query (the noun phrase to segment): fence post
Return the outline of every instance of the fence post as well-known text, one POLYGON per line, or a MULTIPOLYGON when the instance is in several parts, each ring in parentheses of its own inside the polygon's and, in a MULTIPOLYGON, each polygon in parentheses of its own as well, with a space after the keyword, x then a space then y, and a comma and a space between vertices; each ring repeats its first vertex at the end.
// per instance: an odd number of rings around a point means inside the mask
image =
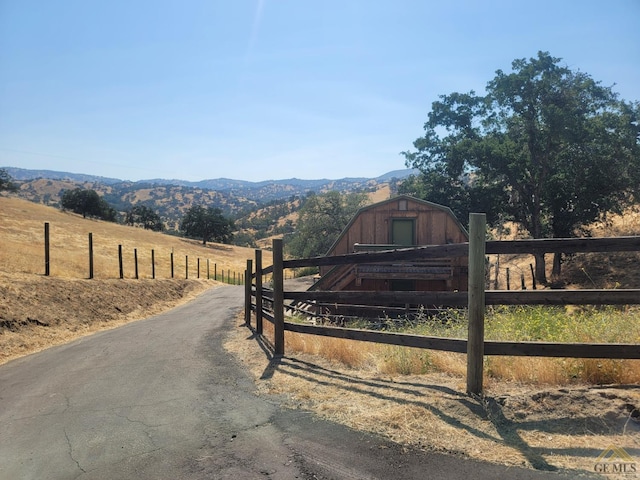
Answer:
POLYGON ((155 258, 154 249, 152 249, 151 252, 152 273, 152 279, 155 279, 155 258))
POLYGON ((256 333, 261 336, 263 332, 262 303, 262 250, 255 250, 255 273, 256 295, 256 333))
POLYGON ((284 340, 284 299, 283 276, 283 243, 282 239, 272 239, 273 259, 273 309, 275 337, 274 340, 274 355, 284 355, 285 351, 284 340))
POLYGON ((469 221, 469 265, 468 288, 468 313, 469 317, 467 351, 467 393, 478 395, 482 393, 483 387, 484 328, 485 302, 485 256, 486 214, 471 213, 469 221))
POLYGON ((119 267, 119 273, 120 279, 124 279, 123 265, 122 244, 118 245, 118 249, 119 267))
POLYGON ((197 261, 197 277, 199 280, 200 276, 200 259, 198 256, 197 261))
POLYGON ((49 222, 44 222, 44 234, 45 264, 45 276, 50 276, 50 235, 49 222))
POLYGON ((210 280, 210 261, 207 257, 207 280, 210 280))
POLYGON ((171 277, 173 280, 174 276, 174 255, 173 250, 170 255, 170 263, 171 277))
POLYGON ((186 255, 185 258, 185 278, 188 279, 188 255, 186 255))
POLYGON ((134 248, 134 256, 135 274, 135 279, 139 279, 138 263, 137 248, 134 248))
POLYGON ((536 284, 536 280, 534 268, 533 264, 529 263, 530 268, 532 277, 532 289, 535 290, 536 290, 537 285, 536 284))
POLYGON ((245 274, 245 319, 245 323, 248 327, 250 325, 251 315, 251 304, 252 306, 251 298, 251 294, 252 286, 251 277, 253 268, 251 259, 247 259, 247 266, 245 274))
POLYGON ((217 280, 217 263, 214 263, 214 280, 217 280))
POLYGON ((89 279, 93 279, 94 277, 94 272, 93 251, 93 238, 92 233, 88 233, 89 253, 89 279))

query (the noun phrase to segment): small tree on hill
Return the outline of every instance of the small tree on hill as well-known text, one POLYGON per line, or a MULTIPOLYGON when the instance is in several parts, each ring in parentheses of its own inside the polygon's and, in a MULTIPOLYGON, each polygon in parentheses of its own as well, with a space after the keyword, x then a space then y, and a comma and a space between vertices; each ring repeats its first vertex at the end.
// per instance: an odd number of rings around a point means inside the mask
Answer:
POLYGON ((137 225, 141 226, 145 229, 156 231, 164 231, 164 225, 159 215, 152 209, 144 205, 136 205, 127 212, 125 218, 125 223, 132 226, 137 225))
POLYGON ((17 191, 17 186, 13 183, 12 178, 9 174, 5 169, 0 169, 0 191, 6 191, 13 192, 17 191))
POLYGON ((199 205, 194 205, 187 211, 180 224, 180 229, 186 237, 201 239, 204 245, 208 241, 212 241, 222 243, 230 243, 233 237, 233 232, 234 224, 232 220, 225 217, 219 208, 209 207, 206 208, 199 205))

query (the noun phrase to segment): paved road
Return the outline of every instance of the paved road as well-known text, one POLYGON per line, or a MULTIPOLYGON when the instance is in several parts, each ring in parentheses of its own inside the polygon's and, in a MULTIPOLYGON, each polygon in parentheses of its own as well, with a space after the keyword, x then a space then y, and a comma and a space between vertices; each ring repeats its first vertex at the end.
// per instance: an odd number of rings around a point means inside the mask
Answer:
POLYGON ((511 478, 516 479, 564 478, 558 475, 499 467, 446 456, 419 452, 403 453, 398 446, 382 439, 320 420, 308 413, 280 409, 276 401, 254 396, 252 379, 222 347, 222 340, 242 306, 243 287, 222 287, 210 290, 191 303, 155 317, 101 333, 0 366, 0 480, 91 479, 333 479, 511 478))

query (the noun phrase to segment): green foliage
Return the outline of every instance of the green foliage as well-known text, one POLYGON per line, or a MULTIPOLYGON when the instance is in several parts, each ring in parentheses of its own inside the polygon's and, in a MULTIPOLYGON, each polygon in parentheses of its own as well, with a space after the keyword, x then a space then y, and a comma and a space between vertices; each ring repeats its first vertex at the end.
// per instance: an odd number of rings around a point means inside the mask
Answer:
MULTIPOLYGON (((573 343, 640 343, 640 324, 637 320, 638 308, 594 307, 585 307, 570 311, 560 307, 536 306, 501 306, 488 309, 485 321, 485 339, 500 341, 531 341, 573 343)), ((492 376, 536 383, 567 383, 579 381, 597 384, 622 383, 637 380, 638 369, 632 365, 633 360, 619 360, 488 356, 486 360, 486 372, 492 376)), ((374 325, 368 320, 354 320, 345 325, 350 328, 381 329, 388 331, 449 338, 467 338, 468 319, 466 310, 448 309, 433 315, 426 311, 410 320, 385 319, 374 325)), ((445 353, 396 347, 390 347, 385 350, 383 364, 386 368, 398 373, 421 373, 432 369, 457 370, 445 353)))
MULTIPOLYGON (((474 92, 443 95, 433 105, 425 126, 425 135, 414 142, 415 151, 403 152, 407 166, 420 169, 422 174, 409 180, 400 190, 451 207, 459 218, 466 219, 470 211, 486 212, 490 223, 506 218, 520 223, 534 238, 575 236, 581 228, 599 220, 603 213, 620 211, 637 197, 640 181, 640 104, 621 101, 611 88, 602 86, 588 75, 560 65, 560 60, 540 51, 537 58, 515 60, 512 64, 513 72, 508 74, 498 70, 495 77, 487 83, 486 96, 478 96, 474 92)), ((544 257, 539 255, 536 259, 536 276, 541 283, 545 282, 544 257)))
POLYGON ((132 226, 136 225, 141 226, 145 229, 156 231, 164 231, 164 225, 159 215, 152 209, 144 205, 135 205, 127 211, 125 218, 125 223, 132 226))
POLYGON ((319 271, 318 267, 302 267, 304 268, 297 269, 295 272, 295 276, 296 278, 309 276, 311 275, 315 275, 319 273, 319 271))
POLYGON ((117 222, 117 211, 109 205, 105 200, 100 197, 96 191, 87 189, 75 188, 77 189, 63 191, 61 202, 61 206, 63 210, 69 210, 75 213, 82 214, 84 219, 88 216, 108 221, 117 222))
POLYGON ((287 234, 291 233, 295 230, 292 220, 288 219, 283 224, 279 224, 279 220, 299 210, 300 198, 296 196, 292 196, 286 199, 273 200, 258 207, 254 206, 245 210, 238 218, 235 223, 237 229, 241 231, 241 240, 234 240, 234 244, 245 246, 251 246, 255 245, 255 240, 271 236, 287 234))
POLYGON ((18 190, 17 186, 13 183, 12 178, 9 174, 5 169, 0 169, 0 191, 5 191, 14 192, 18 190))
POLYGON ((640 343, 640 325, 637 321, 638 310, 634 309, 622 309, 611 307, 586 307, 569 314, 560 307, 524 306, 496 308, 487 318, 485 328, 486 339, 493 340, 528 341, 620 343, 640 343))
MULTIPOLYGON (((539 306, 521 306, 499 306, 488 309, 485 318, 485 336, 486 340, 509 341, 534 341, 592 343, 640 343, 640 324, 637 320, 638 308, 594 307, 584 307, 568 313, 564 307, 539 306)), ((425 311, 412 320, 385 322, 386 329, 423 335, 456 338, 466 338, 468 326, 467 310, 458 309, 448 309, 434 314, 425 311)))
POLYGON ((234 225, 233 221, 223 216, 222 211, 218 208, 209 207, 205 208, 200 205, 194 205, 185 214, 180 225, 180 229, 188 238, 201 238, 204 245, 208 241, 212 241, 222 243, 230 243, 233 237, 233 231, 234 225))
POLYGON ((305 200, 300 212, 297 228, 286 246, 289 254, 294 257, 303 258, 318 256, 326 254, 333 243, 357 211, 366 203, 368 196, 364 193, 341 194, 337 191, 331 191, 320 195, 310 194, 305 200))
POLYGON ((236 232, 233 237, 232 244, 238 246, 254 248, 257 248, 257 245, 255 241, 255 237, 245 232, 236 232))

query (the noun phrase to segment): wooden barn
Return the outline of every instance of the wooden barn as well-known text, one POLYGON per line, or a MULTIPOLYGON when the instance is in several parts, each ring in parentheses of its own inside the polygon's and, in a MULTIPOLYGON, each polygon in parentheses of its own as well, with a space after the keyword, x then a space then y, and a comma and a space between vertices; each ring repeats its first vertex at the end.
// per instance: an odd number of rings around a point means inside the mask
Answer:
MULTIPOLYGON (((437 245, 468 242, 467 232, 449 208, 441 205, 407 196, 400 196, 361 208, 338 237, 328 252, 326 256, 346 254, 363 251, 386 250, 416 246, 437 245)), ((343 265, 320 268, 321 278, 314 287, 315 290, 412 291, 444 291, 467 290, 468 278, 467 257, 434 259, 401 263, 393 262, 359 265, 343 265)))

